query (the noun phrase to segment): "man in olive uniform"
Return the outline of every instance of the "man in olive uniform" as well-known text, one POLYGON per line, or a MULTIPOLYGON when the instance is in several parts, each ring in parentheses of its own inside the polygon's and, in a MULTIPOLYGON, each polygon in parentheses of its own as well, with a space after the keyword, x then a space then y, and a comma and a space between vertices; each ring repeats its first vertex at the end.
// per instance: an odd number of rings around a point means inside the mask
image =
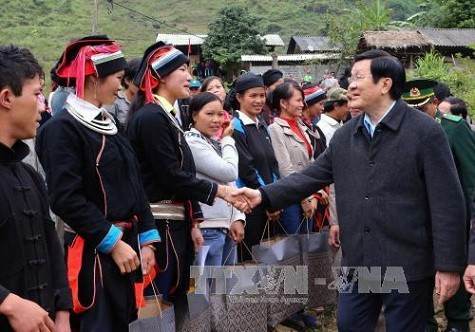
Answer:
MULTIPOLYGON (((422 111, 432 117, 441 124, 447 135, 452 152, 463 191, 466 205, 467 216, 466 217, 468 234, 471 217, 471 207, 475 186, 475 139, 468 124, 461 117, 449 114, 442 113, 437 107, 438 103, 434 93, 434 88, 437 84, 437 81, 427 80, 416 80, 407 82, 402 98, 411 106, 422 111)), ((462 285, 455 295, 444 304, 445 314, 448 321, 448 325, 446 331, 454 332, 463 331, 469 331, 470 307, 470 296, 462 285)), ((437 331, 437 323, 432 315, 428 322, 427 331, 437 331)))

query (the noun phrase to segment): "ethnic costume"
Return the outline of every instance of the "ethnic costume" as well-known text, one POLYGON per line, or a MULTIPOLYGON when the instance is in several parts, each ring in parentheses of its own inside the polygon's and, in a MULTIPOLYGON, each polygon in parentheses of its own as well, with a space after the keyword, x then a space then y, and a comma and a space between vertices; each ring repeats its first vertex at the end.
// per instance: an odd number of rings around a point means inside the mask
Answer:
MULTIPOLYGON (((157 278, 157 284, 161 293, 165 296, 169 294, 187 292, 189 285, 189 269, 194 257, 193 245, 190 236, 191 224, 193 220, 202 221, 201 210, 195 198, 211 206, 216 195, 217 185, 208 181, 200 180, 195 177, 195 167, 192 154, 179 126, 166 110, 160 105, 149 103, 131 117, 128 127, 128 135, 135 149, 141 167, 144 186, 153 208, 157 226, 161 234, 167 235, 167 239, 157 246, 157 263, 161 273, 174 271, 168 282, 163 284, 160 273, 157 278), (159 204, 168 205, 168 209, 179 214, 166 218, 160 214, 160 208, 159 204), (173 261, 179 265, 179 269, 174 270, 173 261)), ((173 107, 168 104, 168 109, 173 107)))
POLYGON ((191 234, 192 222, 202 222, 202 214, 198 201, 212 205, 217 194, 218 184, 197 178, 192 153, 184 137, 184 133, 175 117, 176 111, 171 103, 163 97, 152 93, 161 84, 160 79, 167 76, 189 61, 187 57, 171 46, 159 42, 146 49, 139 71, 134 80, 134 84, 139 87, 138 98, 142 98, 145 104, 136 110, 132 106, 127 132, 134 148, 141 167, 142 181, 154 214, 156 224, 163 237, 163 241, 157 246, 156 257, 159 270, 155 281, 161 294, 175 304, 175 313, 179 315, 178 303, 185 299, 185 295, 189 288, 190 267, 194 258, 194 250, 191 234))
MULTIPOLYGON (((123 275, 109 253, 120 239, 133 248, 140 257, 140 247, 160 240, 140 179, 139 167, 132 148, 126 137, 119 132, 113 119, 104 108, 99 108, 71 93, 66 100, 65 110, 49 121, 39 132, 36 148, 45 170, 53 211, 66 222, 65 242, 70 286, 73 292, 74 312, 78 314, 81 331, 127 331, 128 325, 136 316, 137 302, 142 299, 143 286, 141 269, 123 275)), ((122 68, 126 62, 115 43, 102 40, 103 44, 94 49, 91 45, 83 45, 74 61, 60 65, 56 72, 66 71, 65 66, 73 67, 82 55, 88 60, 95 55, 103 55, 102 72, 96 64, 91 70, 86 59, 85 72, 76 76, 76 82, 82 81, 79 76, 95 73, 102 77, 122 68), (113 71, 104 73, 108 54, 114 54, 109 60, 113 71)), ((76 86, 76 91, 81 93, 82 89, 76 86)))

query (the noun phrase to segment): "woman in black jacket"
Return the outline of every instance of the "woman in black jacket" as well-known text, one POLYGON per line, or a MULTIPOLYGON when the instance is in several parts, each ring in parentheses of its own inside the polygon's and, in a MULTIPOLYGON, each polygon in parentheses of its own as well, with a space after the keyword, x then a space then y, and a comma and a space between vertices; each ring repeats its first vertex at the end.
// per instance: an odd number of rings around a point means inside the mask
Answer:
POLYGON ((174 106, 177 99, 189 98, 189 87, 191 76, 188 71, 188 57, 172 46, 159 42, 146 49, 139 71, 134 80, 134 84, 140 88, 131 108, 128 129, 128 136, 132 143, 141 167, 142 179, 155 219, 156 225, 164 239, 157 247, 156 256, 160 272, 155 280, 161 295, 175 303, 183 299, 189 288, 190 267, 194 258, 194 250, 200 247, 203 242, 198 223, 203 219, 198 201, 212 206, 216 197, 224 198, 228 193, 226 187, 213 182, 196 178, 192 153, 184 137, 184 132, 175 118, 176 110, 174 106))
POLYGON ((104 36, 90 36, 77 41, 67 46, 60 60, 53 70, 53 79, 62 86, 75 86, 75 92, 68 95, 63 111, 48 121, 40 131, 36 143, 37 152, 45 171, 53 212, 63 219, 67 225, 65 235, 68 277, 73 296, 74 313, 78 314, 81 331, 128 331, 128 325, 137 315, 137 304, 142 298, 141 286, 135 287, 142 282, 142 273, 148 273, 155 263, 152 243, 160 240, 140 179, 139 166, 129 141, 119 130, 115 122, 102 105, 113 103, 120 88, 120 82, 127 64, 118 44, 104 36))
MULTIPOLYGON (((236 98, 240 106, 233 121, 235 129, 232 136, 235 141, 239 156, 239 173, 236 182, 237 187, 247 187, 255 189, 275 181, 279 178, 278 167, 267 126, 260 116, 265 103, 265 90, 263 81, 261 77, 253 74, 244 74, 237 78, 235 85, 236 98)), ((259 243, 269 221, 279 218, 279 213, 268 213, 262 208, 258 207, 246 216, 246 235, 238 253, 240 261, 252 259, 250 251, 253 246, 259 243)), ((273 234, 280 229, 270 222, 269 227, 273 234)))

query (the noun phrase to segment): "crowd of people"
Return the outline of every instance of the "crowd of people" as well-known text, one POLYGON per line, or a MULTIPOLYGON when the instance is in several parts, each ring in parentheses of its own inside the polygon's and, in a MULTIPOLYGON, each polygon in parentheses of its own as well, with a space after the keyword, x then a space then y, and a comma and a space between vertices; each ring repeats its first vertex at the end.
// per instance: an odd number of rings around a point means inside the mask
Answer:
MULTIPOLYGON (((437 331, 437 323, 433 318, 434 287, 448 320, 447 331, 469 331, 470 294, 475 292, 475 233, 470 237, 475 184, 475 137, 469 124, 466 104, 437 82, 424 79, 406 82, 405 70, 397 59, 378 49, 356 55, 353 64, 338 81, 329 70, 317 85, 308 71, 301 84, 286 77, 282 71, 273 68, 260 75, 245 73, 236 78, 228 92, 221 77, 209 76, 203 82, 190 75, 189 58, 173 46, 158 41, 146 49, 142 58, 127 60, 119 44, 102 34, 76 39, 67 45, 50 73, 54 89, 47 100, 43 95, 44 71, 29 50, 10 45, 0 45, 0 231, 1 261, 5 267, 0 273, 0 331, 127 331, 146 295, 152 295, 156 289, 180 311, 190 288, 190 267, 195 263, 196 253, 206 247, 205 266, 223 266, 253 260, 251 248, 267 236, 329 231, 328 243, 334 251, 335 266, 381 268, 383 276, 390 267, 401 267, 407 292, 396 290, 366 293, 357 290, 367 281, 348 272, 338 295, 338 328, 342 331, 373 331, 383 307, 387 331, 437 331), (52 216, 65 226, 60 240, 52 216)), ((289 323, 300 328, 317 327, 317 320, 305 310, 288 317, 289 323)))

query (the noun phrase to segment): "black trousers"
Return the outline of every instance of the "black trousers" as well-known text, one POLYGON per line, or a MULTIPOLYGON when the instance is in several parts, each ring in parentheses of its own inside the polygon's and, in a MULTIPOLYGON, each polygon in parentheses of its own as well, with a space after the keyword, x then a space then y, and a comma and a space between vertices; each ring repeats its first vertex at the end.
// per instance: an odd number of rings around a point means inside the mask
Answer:
POLYGON ((339 331, 344 332, 356 331, 360 332, 374 331, 383 304, 385 305, 386 331, 389 332, 409 331, 413 332, 424 331, 426 320, 429 314, 430 306, 432 302, 434 283, 434 278, 419 281, 407 282, 409 293, 399 293, 396 289, 389 293, 361 293, 357 283, 353 284, 343 292, 340 292, 338 298, 338 315, 337 322, 339 331))

